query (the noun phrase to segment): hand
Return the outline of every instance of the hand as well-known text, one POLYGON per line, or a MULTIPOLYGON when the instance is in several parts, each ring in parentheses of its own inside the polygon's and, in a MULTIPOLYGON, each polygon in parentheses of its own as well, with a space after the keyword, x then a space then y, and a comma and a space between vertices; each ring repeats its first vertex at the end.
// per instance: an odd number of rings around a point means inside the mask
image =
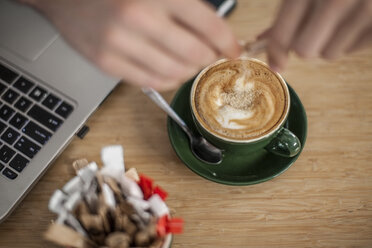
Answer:
POLYGON ((371 44, 372 42, 372 0, 284 0, 276 19, 271 28, 258 38, 264 38, 268 40, 268 57, 269 63, 274 70, 279 71, 285 68, 288 58, 288 53, 292 50, 296 52, 299 56, 307 58, 316 57, 322 57, 328 59, 333 59, 371 44))
POLYGON ((148 86, 160 90, 166 90, 175 88, 182 82, 195 74, 203 67, 215 61, 219 56, 236 57, 240 55, 240 46, 229 28, 222 19, 218 18, 212 8, 199 0, 61 0, 20 0, 33 6, 47 16, 71 45, 104 71, 113 76, 123 78, 126 82, 140 86, 148 86))

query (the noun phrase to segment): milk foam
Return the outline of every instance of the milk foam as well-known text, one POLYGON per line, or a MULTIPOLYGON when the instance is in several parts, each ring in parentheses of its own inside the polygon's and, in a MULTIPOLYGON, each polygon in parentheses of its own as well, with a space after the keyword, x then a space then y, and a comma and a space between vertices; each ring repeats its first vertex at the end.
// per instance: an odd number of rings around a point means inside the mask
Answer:
POLYGON ((269 132, 283 117, 283 113, 286 107, 287 101, 283 87, 279 79, 269 69, 262 65, 251 61, 244 61, 235 60, 223 63, 211 68, 200 79, 195 92, 195 105, 202 122, 209 130, 225 137, 236 139, 251 139, 269 132))
POLYGON ((240 120, 247 119, 251 118, 254 114, 253 111, 246 110, 242 110, 235 108, 232 107, 228 105, 225 105, 218 110, 218 114, 215 117, 218 122, 222 127, 230 129, 241 129, 245 128, 245 125, 241 125, 236 122, 233 121, 235 120, 240 120))
MULTIPOLYGON (((246 127, 233 121, 235 120, 241 120, 250 118, 254 115, 254 111, 249 109, 244 110, 227 104, 223 99, 222 94, 220 94, 215 101, 217 106, 220 107, 217 111, 218 114, 215 117, 222 127, 230 129, 241 129, 246 127)), ((247 70, 238 78, 233 83, 233 91, 237 93, 244 92, 252 92, 254 89, 254 82, 247 82, 247 74, 251 71, 247 70)))

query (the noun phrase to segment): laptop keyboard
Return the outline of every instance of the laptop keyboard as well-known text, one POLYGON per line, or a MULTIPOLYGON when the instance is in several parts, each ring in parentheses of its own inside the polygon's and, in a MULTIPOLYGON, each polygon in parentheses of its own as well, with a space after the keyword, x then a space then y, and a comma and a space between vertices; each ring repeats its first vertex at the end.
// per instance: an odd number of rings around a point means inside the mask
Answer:
POLYGON ((29 80, 13 69, 9 68, 5 65, 0 63, 0 163, 0 171, 1 175, 9 179, 14 180, 23 170, 40 150, 48 141, 68 117, 73 110, 73 106, 67 100, 53 92, 45 86, 38 85, 35 81, 29 80))

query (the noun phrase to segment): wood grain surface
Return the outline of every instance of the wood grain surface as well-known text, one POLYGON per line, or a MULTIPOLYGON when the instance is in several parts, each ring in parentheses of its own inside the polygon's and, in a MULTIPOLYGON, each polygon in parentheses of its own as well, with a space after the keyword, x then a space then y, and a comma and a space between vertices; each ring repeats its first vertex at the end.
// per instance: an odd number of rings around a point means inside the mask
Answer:
MULTIPOLYGON (((70 164, 76 159, 84 157, 100 163, 100 151, 103 146, 111 144, 122 144, 125 150, 125 162, 127 167, 134 167, 151 177, 169 192, 168 204, 178 216, 182 216, 185 221, 184 234, 175 237, 173 247, 365 247, 372 247, 372 48, 334 62, 327 62, 316 59, 304 61, 292 56, 289 66, 283 75, 296 91, 305 106, 308 117, 308 138, 304 151, 294 165, 286 172, 273 180, 257 185, 240 187, 220 185, 206 180, 193 173, 178 159, 169 142, 166 127, 166 115, 136 88, 122 83, 88 122, 91 130, 83 140, 75 138, 11 216, 0 227, 0 247, 55 247, 41 238, 43 233, 54 216, 47 209, 48 200, 54 190, 62 187, 74 174, 70 164)), ((252 39, 272 22, 279 0, 240 0, 237 8, 227 20, 239 38, 252 39)), ((174 91, 163 94, 169 102, 173 97, 174 91)))

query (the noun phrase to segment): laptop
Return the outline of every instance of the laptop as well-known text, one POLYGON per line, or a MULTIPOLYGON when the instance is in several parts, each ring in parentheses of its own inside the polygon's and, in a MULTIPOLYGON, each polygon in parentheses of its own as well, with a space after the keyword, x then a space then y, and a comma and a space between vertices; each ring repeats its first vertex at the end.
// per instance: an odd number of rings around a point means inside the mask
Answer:
POLYGON ((112 78, 102 73, 89 62, 66 44, 51 24, 33 9, 10 0, 0 0, 0 7, 0 222, 4 220, 25 196, 46 171, 56 157, 62 152, 89 117, 105 99, 118 83, 118 79, 112 78))

